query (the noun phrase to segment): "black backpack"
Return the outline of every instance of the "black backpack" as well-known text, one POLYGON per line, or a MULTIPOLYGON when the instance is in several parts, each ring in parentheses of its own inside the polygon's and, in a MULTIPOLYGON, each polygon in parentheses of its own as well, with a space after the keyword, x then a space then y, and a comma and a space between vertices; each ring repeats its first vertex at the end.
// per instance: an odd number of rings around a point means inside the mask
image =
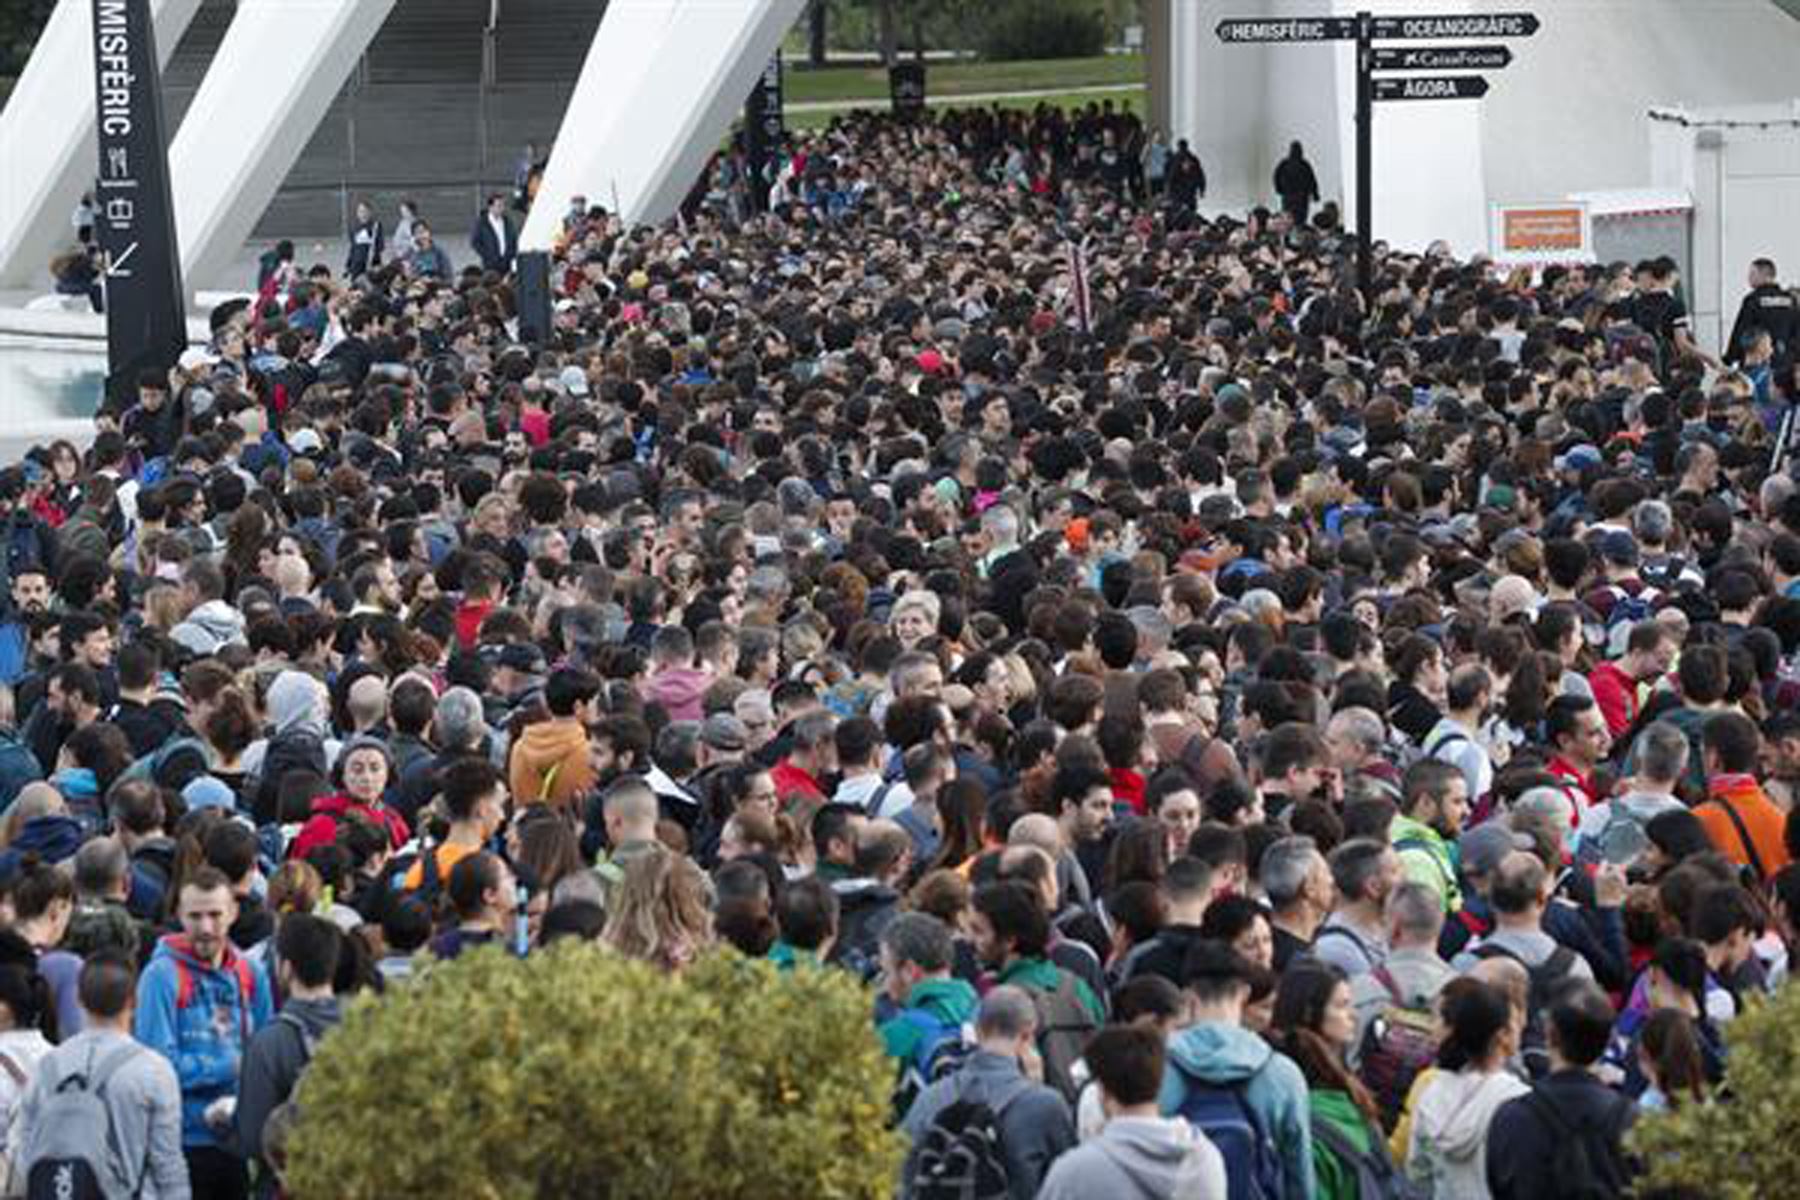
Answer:
MULTIPOLYGON (((1593 1160, 1588 1141, 1575 1128, 1555 1102, 1540 1089, 1535 1088, 1523 1098, 1524 1105, 1551 1129, 1553 1136, 1549 1178, 1555 1181, 1554 1190, 1543 1200, 1615 1200, 1621 1192, 1602 1176, 1593 1160)), ((1622 1102, 1608 1125, 1614 1136, 1618 1134, 1621 1114, 1632 1111, 1630 1104, 1622 1102)))
POLYGON ((1430 1185, 1417 1184, 1400 1171, 1392 1160, 1379 1130, 1370 1130, 1370 1150, 1361 1152, 1335 1125, 1315 1118, 1311 1123, 1312 1137, 1328 1150, 1356 1179, 1358 1200, 1430 1200, 1430 1185))
POLYGON ((959 1098, 940 1111, 920 1136, 916 1171, 910 1196, 915 1200, 1006 1200, 1010 1195, 1010 1180, 1002 1148, 1000 1117, 1010 1104, 1028 1091, 1031 1085, 1025 1081, 991 1105, 984 1101, 959 1098))
POLYGON ((1532 1079, 1541 1078, 1549 1069, 1547 1034, 1544 1025, 1544 1016, 1559 985, 1568 978, 1578 959, 1576 952, 1560 944, 1544 962, 1534 967, 1524 963, 1518 955, 1501 945, 1485 942, 1473 948, 1472 954, 1479 959, 1506 957, 1525 965, 1529 976, 1527 1023, 1521 1042, 1520 1055, 1532 1079))
POLYGON ((291 730, 277 735, 268 742, 260 770, 253 805, 254 818, 258 825, 275 823, 278 816, 279 787, 283 776, 290 770, 306 770, 328 777, 328 767, 324 742, 318 735, 302 730, 291 730))

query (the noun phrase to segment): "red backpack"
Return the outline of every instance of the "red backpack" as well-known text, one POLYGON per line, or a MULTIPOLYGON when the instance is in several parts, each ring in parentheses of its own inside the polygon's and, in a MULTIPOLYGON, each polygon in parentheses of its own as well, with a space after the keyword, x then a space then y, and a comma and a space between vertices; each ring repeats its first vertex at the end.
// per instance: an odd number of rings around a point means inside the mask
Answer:
MULTIPOLYGON (((240 1021, 246 1043, 250 1034, 251 1009, 255 990, 255 971, 249 961, 234 948, 228 948, 223 967, 234 975, 239 993, 240 1021)), ((192 968, 184 956, 178 954, 173 957, 178 980, 176 1006, 177 1012, 189 1006, 197 996, 198 984, 192 968)))
POLYGON ((1435 1061, 1438 1048, 1436 1018, 1429 997, 1423 1005, 1410 1005, 1385 965, 1376 967, 1370 974, 1388 994, 1389 1001, 1363 1033, 1358 1072, 1376 1099, 1385 1128, 1391 1131, 1396 1125, 1416 1076, 1435 1061))

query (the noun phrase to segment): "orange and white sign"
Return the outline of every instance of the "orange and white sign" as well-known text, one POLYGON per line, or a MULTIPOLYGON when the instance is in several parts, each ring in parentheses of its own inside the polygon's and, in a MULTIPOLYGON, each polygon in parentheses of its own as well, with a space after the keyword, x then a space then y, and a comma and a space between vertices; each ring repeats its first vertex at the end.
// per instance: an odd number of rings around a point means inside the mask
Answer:
POLYGON ((1496 261, 1506 263, 1593 262, 1592 223, 1588 206, 1584 203, 1561 202, 1553 204, 1527 205, 1494 205, 1491 211, 1490 234, 1491 251, 1496 261))

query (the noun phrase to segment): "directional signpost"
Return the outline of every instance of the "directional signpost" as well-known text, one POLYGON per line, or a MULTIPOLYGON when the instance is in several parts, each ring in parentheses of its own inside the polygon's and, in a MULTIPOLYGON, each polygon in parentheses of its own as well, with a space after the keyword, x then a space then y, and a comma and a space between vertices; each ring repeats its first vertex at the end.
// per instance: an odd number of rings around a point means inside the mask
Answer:
POLYGON ((1494 70, 1506 68, 1512 60, 1512 53, 1506 46, 1457 47, 1379 48, 1374 49, 1374 69, 1407 71, 1438 70, 1494 70))
POLYGON ((1458 99, 1463 98, 1480 98, 1487 93, 1489 85, 1485 77, 1466 76, 1427 76, 1385 77, 1374 80, 1374 98, 1378 101, 1458 99))
POLYGON ((1350 17, 1227 20, 1219 23, 1215 34, 1226 44, 1291 44, 1354 40, 1357 54, 1356 115, 1357 139, 1358 285, 1366 298, 1372 288, 1372 161, 1373 107, 1376 102, 1478 99, 1489 91, 1489 80, 1479 75, 1408 75, 1376 77, 1375 71, 1461 71, 1505 69, 1513 60, 1510 49, 1502 45, 1393 47, 1374 47, 1374 41, 1481 40, 1528 38, 1540 31, 1540 21, 1533 13, 1467 14, 1379 17, 1364 11, 1350 17))
POLYGON ((1327 17, 1314 19, 1261 20, 1251 19, 1221 21, 1216 28, 1217 36, 1226 43, 1294 43, 1355 39, 1358 17, 1327 17))

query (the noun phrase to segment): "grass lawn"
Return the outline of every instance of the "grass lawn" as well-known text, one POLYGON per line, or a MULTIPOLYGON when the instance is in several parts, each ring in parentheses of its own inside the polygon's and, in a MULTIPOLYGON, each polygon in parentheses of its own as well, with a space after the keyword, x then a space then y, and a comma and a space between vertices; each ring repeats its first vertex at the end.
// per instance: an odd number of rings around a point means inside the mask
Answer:
MULTIPOLYGON (((927 93, 932 96, 1079 87, 1106 84, 1144 83, 1146 63, 1140 54, 1073 59, 1006 62, 979 62, 929 63, 927 70, 927 93)), ((886 68, 862 64, 813 70, 796 66, 790 58, 784 76, 784 99, 789 103, 813 101, 887 99, 889 90, 886 68)))

